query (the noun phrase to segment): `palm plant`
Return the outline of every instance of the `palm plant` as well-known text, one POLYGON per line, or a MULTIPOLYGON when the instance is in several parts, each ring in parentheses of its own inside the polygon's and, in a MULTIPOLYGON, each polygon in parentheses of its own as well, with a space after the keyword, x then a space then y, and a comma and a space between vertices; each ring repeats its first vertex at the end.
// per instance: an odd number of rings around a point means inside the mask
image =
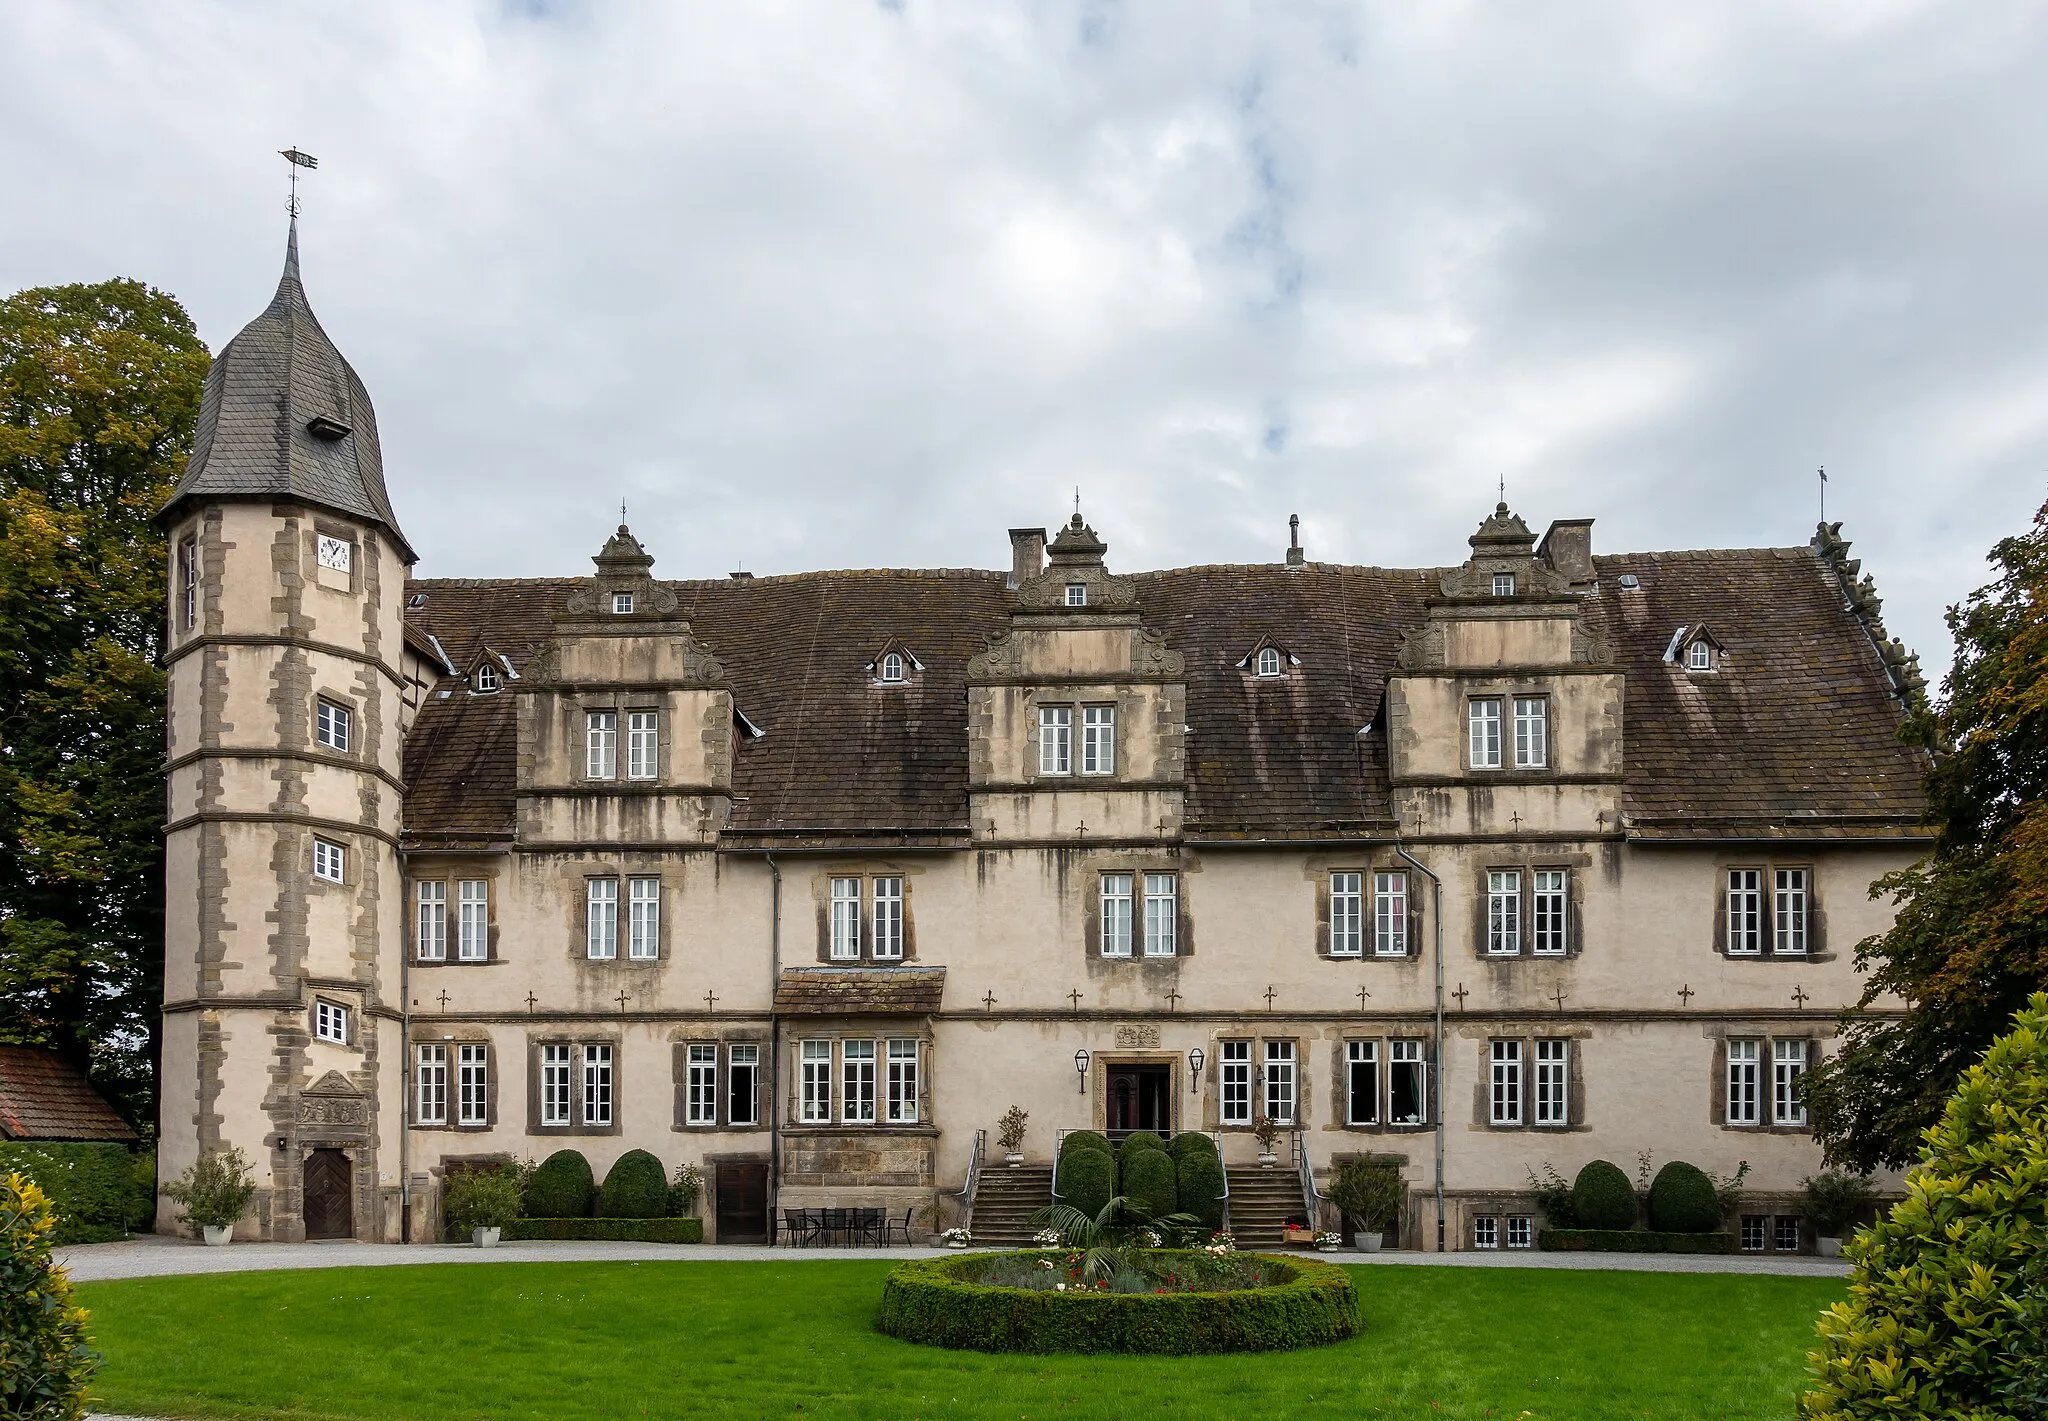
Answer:
POLYGON ((1122 1273, 1137 1271, 1134 1256, 1143 1250, 1165 1246, 1185 1246, 1205 1231, 1200 1218, 1188 1213, 1153 1214, 1138 1201, 1122 1195, 1110 1198, 1094 1217, 1068 1205, 1052 1204, 1031 1214, 1029 1221, 1036 1228, 1056 1230, 1067 1247, 1082 1251, 1081 1277, 1086 1282, 1111 1279, 1122 1273))

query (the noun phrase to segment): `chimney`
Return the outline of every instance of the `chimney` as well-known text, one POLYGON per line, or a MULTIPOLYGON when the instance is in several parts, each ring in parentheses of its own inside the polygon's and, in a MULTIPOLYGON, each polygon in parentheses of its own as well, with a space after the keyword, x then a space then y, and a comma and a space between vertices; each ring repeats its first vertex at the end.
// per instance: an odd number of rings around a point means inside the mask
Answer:
POLYGON ((1008 586, 1013 589, 1041 575, 1044 570, 1047 535, 1045 528, 1013 528, 1008 531, 1012 546, 1013 564, 1008 586))
POLYGON ((1554 570, 1565 576, 1574 589, 1591 588, 1595 581, 1591 542, 1592 519, 1555 519, 1536 548, 1536 557, 1554 570))
POLYGON ((1299 534, 1299 514, 1289 514, 1290 543, 1286 555, 1286 565, 1293 567, 1305 566, 1305 553, 1300 543, 1299 534))

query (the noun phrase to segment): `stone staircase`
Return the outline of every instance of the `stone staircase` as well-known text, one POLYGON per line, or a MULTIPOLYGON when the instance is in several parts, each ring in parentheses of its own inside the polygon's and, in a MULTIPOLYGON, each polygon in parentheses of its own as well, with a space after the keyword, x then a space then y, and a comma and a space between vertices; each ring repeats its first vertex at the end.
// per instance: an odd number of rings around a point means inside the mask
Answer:
POLYGON ((1278 1166, 1270 1169, 1255 1167, 1228 1167, 1230 1229, 1239 1249, 1269 1249, 1281 1247, 1282 1223, 1288 1216, 1305 1216, 1306 1212, 1299 1178, 1292 1169, 1278 1166))
POLYGON ((1051 1164, 1027 1164, 1012 1168, 999 1163, 984 1167, 973 1204, 971 1230, 975 1247, 1031 1247, 1037 1228, 1028 1221, 1031 1215, 1051 1203, 1052 1168, 1051 1164))

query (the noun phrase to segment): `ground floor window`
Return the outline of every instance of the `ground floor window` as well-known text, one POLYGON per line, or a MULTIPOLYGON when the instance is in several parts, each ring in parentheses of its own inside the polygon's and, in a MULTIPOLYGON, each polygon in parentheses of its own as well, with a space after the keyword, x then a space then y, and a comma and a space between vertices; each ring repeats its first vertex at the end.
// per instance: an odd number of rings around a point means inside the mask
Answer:
POLYGON ((758 1103, 759 1047, 752 1043, 734 1043, 728 1047, 728 1124, 736 1126, 758 1124, 758 1103))
POLYGON ((1764 1251, 1797 1252, 1801 1250, 1803 1233, 1802 1217, 1798 1215, 1777 1215, 1745 1214, 1740 1217, 1738 1233, 1740 1248, 1744 1251, 1764 1251))
POLYGON ((1506 1221, 1506 1236, 1507 1247, 1511 1249, 1526 1249, 1532 1247, 1532 1216, 1520 1215, 1510 1215, 1506 1221))
POLYGON ((828 1123, 832 1118, 831 1095, 832 1043, 828 1040, 810 1039, 800 1043, 800 1120, 805 1123, 828 1123))
POLYGON ((1346 1123, 1352 1125, 1371 1125, 1379 1122, 1380 1087, 1378 1041, 1354 1040, 1346 1043, 1346 1123))
POLYGON ((1296 1087, 1295 1066, 1295 1043, 1291 1041, 1267 1041, 1265 1045, 1265 1110, 1267 1118, 1277 1124, 1290 1125, 1295 1121, 1296 1087))
POLYGON ((1473 1221, 1473 1248, 1478 1249, 1497 1249, 1500 1244, 1499 1218, 1495 1215, 1476 1216, 1473 1221))
POLYGON ((1220 1042, 1221 1122, 1226 1125, 1249 1125, 1252 1121, 1251 1058, 1252 1042, 1240 1040, 1220 1042))
POLYGON ((685 1124, 710 1127, 717 1124, 717 1103, 718 1049, 714 1043, 694 1043, 688 1046, 687 1056, 685 1094, 686 1101, 685 1124))
POLYGON ((915 1123, 919 1120, 918 1078, 919 1041, 912 1039, 890 1039, 887 1044, 887 1120, 892 1123, 915 1123))
POLYGON ((463 1044, 458 1047, 458 1124, 462 1126, 486 1126, 489 1122, 489 1046, 481 1044, 463 1044))
POLYGON ((421 1125, 443 1125, 447 1124, 448 1050, 446 1045, 422 1045, 417 1048, 415 1122, 421 1125))
POLYGON ((1426 1065, 1424 1059, 1424 1043, 1418 1040, 1392 1040, 1388 1042, 1388 1123, 1395 1125, 1420 1125, 1427 1120, 1426 1065))

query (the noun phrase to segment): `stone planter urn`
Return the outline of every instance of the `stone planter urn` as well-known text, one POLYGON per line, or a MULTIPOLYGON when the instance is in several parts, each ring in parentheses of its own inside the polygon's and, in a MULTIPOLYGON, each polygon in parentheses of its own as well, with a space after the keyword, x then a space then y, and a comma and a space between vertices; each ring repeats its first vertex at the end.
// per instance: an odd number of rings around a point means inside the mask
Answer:
POLYGON ((1023 1153, 1012 1152, 1005 1155, 1005 1162, 1008 1168, 1019 1168, 1024 1162, 1023 1153))
POLYGON ((1259 1154, 1258 1163, 1261 1168, 1273 1168, 1277 1163, 1277 1155, 1271 1151, 1264 1151, 1259 1154))
POLYGON ((225 1246, 232 1241, 233 1225, 201 1225, 201 1232, 206 1246, 225 1246))
POLYGON ((1842 1253, 1842 1240, 1837 1237, 1829 1237, 1823 1236, 1816 1238, 1816 1245, 1819 1256, 1826 1258, 1839 1258, 1842 1253))
POLYGON ((501 1237, 501 1227, 488 1227, 479 1226, 472 1231, 472 1241, 478 1248, 492 1248, 499 1245, 501 1237))
POLYGON ((1371 1232, 1360 1230, 1355 1233, 1354 1240, 1356 1250, 1361 1252, 1376 1253, 1382 1250, 1383 1242, 1382 1233, 1377 1231, 1371 1232))

